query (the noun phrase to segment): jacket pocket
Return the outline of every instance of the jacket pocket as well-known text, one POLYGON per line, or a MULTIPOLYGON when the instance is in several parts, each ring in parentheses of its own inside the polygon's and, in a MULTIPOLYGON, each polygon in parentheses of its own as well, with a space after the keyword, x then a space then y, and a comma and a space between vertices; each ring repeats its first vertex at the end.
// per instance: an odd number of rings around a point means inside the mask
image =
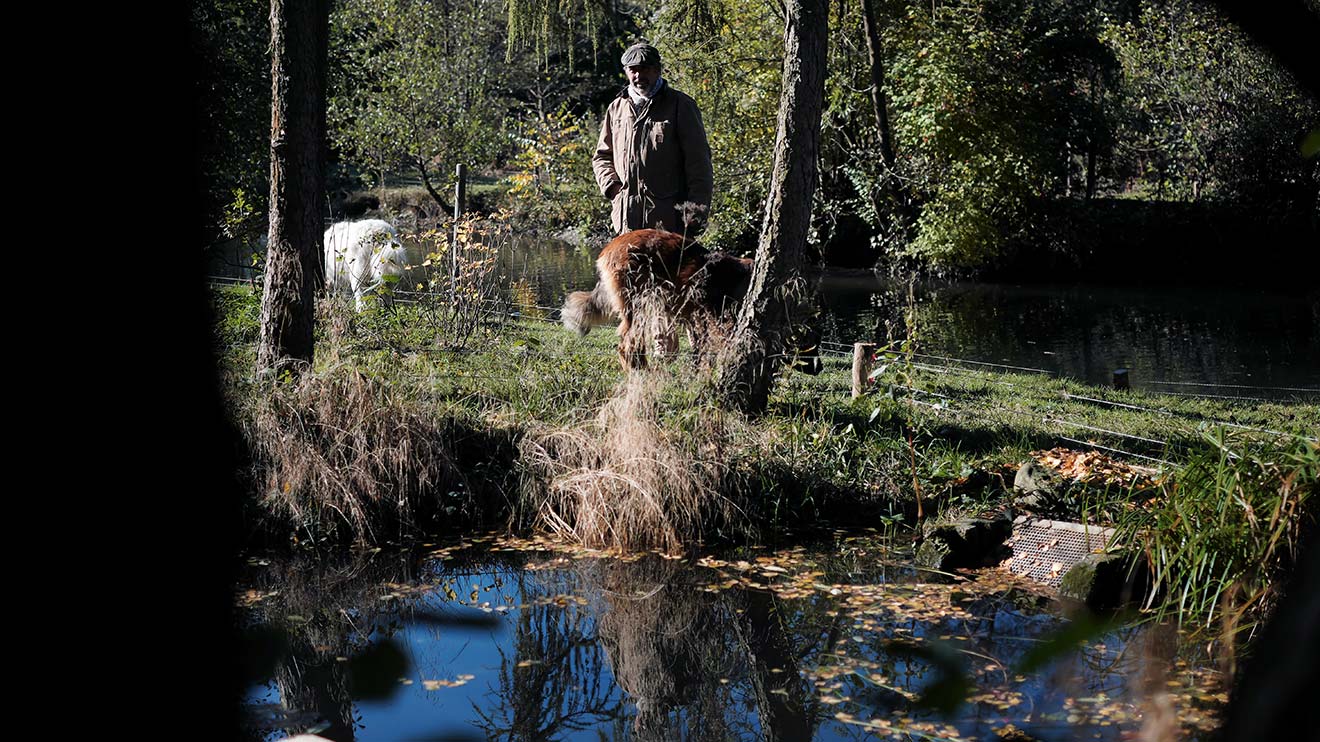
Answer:
POLYGON ((626 207, 627 189, 621 187, 614 197, 611 202, 611 223, 616 233, 621 233, 627 230, 626 219, 626 207))

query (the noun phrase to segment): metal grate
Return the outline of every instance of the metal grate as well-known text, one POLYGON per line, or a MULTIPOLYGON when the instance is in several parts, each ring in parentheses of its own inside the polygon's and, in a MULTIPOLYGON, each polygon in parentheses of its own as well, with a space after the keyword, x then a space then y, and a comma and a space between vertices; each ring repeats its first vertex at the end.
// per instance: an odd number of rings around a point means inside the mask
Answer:
POLYGON ((1053 521, 1020 516, 1014 520, 1014 533, 1005 544, 1013 549, 1013 555, 1004 565, 1013 573, 1029 577, 1054 587, 1058 587, 1064 573, 1089 553, 1102 551, 1114 535, 1114 529, 1072 522, 1053 521))

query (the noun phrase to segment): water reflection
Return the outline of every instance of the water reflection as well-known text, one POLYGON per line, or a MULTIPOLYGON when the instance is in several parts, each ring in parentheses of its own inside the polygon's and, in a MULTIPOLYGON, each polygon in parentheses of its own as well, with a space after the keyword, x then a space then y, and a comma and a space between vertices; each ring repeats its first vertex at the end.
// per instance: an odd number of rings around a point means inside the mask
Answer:
POLYGON ((514 741, 560 739, 579 731, 607 724, 623 715, 623 703, 598 644, 596 625, 591 613, 567 608, 568 597, 582 594, 580 575, 572 571, 557 572, 519 573, 515 579, 517 600, 522 607, 517 614, 510 648, 499 648, 500 659, 497 683, 474 708, 486 738, 514 741))
POLYGON ((735 591, 708 592, 692 579, 691 571, 657 557, 634 562, 599 562, 586 568, 601 597, 600 639, 614 675, 633 705, 632 738, 642 740, 809 739, 812 729, 808 689, 795 668, 791 645, 770 594, 735 591))
MULTIPOLYGON (((1320 388, 1320 293, 1283 293, 1266 290, 1145 286, 1017 285, 962 282, 923 282, 916 286, 919 343, 922 353, 1040 369, 1097 384, 1109 384, 1114 368, 1130 368, 1133 387, 1155 391, 1278 398, 1298 393, 1253 387, 1320 388), (1202 385, 1242 385, 1253 388, 1206 388, 1202 385)), ((885 340, 887 326, 902 333, 906 287, 869 273, 826 271, 820 285, 826 316, 825 341, 851 346, 853 342, 885 340)), ((549 238, 518 237, 500 253, 500 270, 506 282, 522 281, 516 300, 554 310, 568 292, 594 285, 593 251, 549 238)), ((212 249, 212 276, 250 277, 250 247, 235 246, 212 249)), ((427 283, 421 268, 408 274, 401 287, 427 283)), ((419 267, 425 257, 419 244, 409 243, 410 256, 419 267)))
POLYGON ((1074 651, 1072 642, 1035 672, 1022 669, 1034 650, 1066 623, 1046 594, 1001 573, 988 573, 975 582, 937 583, 908 569, 890 569, 885 582, 863 581, 842 559, 800 551, 694 564, 652 556, 629 560, 477 550, 422 562, 416 569, 404 558, 330 569, 330 577, 312 577, 308 567, 266 569, 251 595, 280 591, 251 605, 252 626, 280 627, 289 633, 278 667, 248 698, 282 709, 282 718, 259 733, 315 731, 331 739, 439 739, 834 740, 893 734, 988 739, 1009 723, 1040 739, 1120 739, 1169 710, 1171 722, 1192 733, 1214 726, 1183 698, 1175 711, 1166 689, 1204 687, 1214 673, 1178 657, 1176 636, 1146 627, 1105 630, 1074 651))
POLYGON ((397 644, 385 638, 398 629, 400 618, 397 609, 378 598, 382 585, 412 582, 415 573, 408 558, 389 558, 376 551, 333 556, 303 554, 287 560, 261 561, 241 599, 248 609, 241 634, 251 683, 263 684, 273 692, 274 699, 249 696, 247 737, 257 739, 275 735, 314 732, 338 742, 348 742, 356 736, 355 702, 390 695, 399 676, 407 672, 407 661, 397 644))
MULTIPOLYGON (((1198 384, 1320 388, 1320 294, 1278 293, 1259 290, 1044 285, 1024 286, 963 282, 925 283, 916 285, 918 339, 924 353, 1039 369, 1107 386, 1115 368, 1130 368, 1134 387, 1163 392, 1223 394, 1233 396, 1293 396, 1285 390, 1199 388, 1198 384)), ((830 317, 834 318, 833 336, 840 342, 884 341, 886 323, 902 332, 906 287, 876 277, 826 275, 822 286, 830 317)))

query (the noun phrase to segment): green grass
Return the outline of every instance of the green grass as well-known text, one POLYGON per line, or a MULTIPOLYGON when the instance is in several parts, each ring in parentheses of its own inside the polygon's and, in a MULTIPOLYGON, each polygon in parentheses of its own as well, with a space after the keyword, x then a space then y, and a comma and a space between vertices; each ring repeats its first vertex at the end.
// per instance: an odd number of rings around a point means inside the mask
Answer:
POLYGON ((1059 378, 923 366, 891 357, 866 396, 850 399, 851 357, 826 355, 826 370, 816 377, 787 373, 778 381, 768 413, 752 419, 717 411, 688 360, 660 364, 642 416, 618 409, 626 387, 615 352, 616 335, 608 329, 580 337, 541 317, 487 321, 465 340, 441 337, 423 305, 380 306, 358 316, 331 302, 320 310, 314 371, 295 385, 253 378, 259 297, 245 286, 214 291, 217 320, 213 338, 231 411, 253 454, 249 508, 274 537, 338 537, 377 542, 480 525, 537 524, 535 508, 611 501, 609 480, 627 480, 643 497, 617 500, 634 516, 639 502, 663 503, 659 519, 624 521, 622 544, 645 545, 653 532, 667 549, 697 539, 798 539, 834 524, 910 534, 919 493, 926 517, 979 512, 1011 501, 1014 470, 1042 449, 1100 450, 1106 464, 1140 467, 1141 482, 1067 482, 1047 517, 1116 526, 1116 547, 1144 555, 1159 588, 1149 604, 1152 613, 1211 630, 1238 647, 1277 602, 1279 578, 1291 569, 1298 543, 1316 526, 1315 488, 1320 476, 1320 406, 1314 399, 1272 402, 1215 400, 1096 388, 1059 378))
MULTIPOLYGON (((839 516, 866 518, 912 511, 919 486, 929 515, 940 508, 991 505, 1011 487, 1013 471, 1036 450, 1062 446, 1085 450, 1091 443, 1134 454, 1105 453, 1111 457, 1149 467, 1158 476, 1178 470, 1183 462, 1205 449, 1205 432, 1226 427, 1242 445, 1268 450, 1295 435, 1313 435, 1320 427, 1320 406, 1313 401, 1263 403, 1190 398, 1103 389, 1045 376, 917 367, 892 359, 870 394, 858 400, 850 399, 850 357, 826 356, 826 371, 817 377, 788 373, 778 383, 768 414, 749 421, 723 454, 755 497, 759 519, 770 524, 802 523, 839 516)), ((322 321, 316 369, 321 372, 346 365, 391 387, 391 393, 435 421, 460 420, 467 427, 497 429, 516 439, 531 431, 576 425, 592 419, 623 378, 615 353, 616 336, 606 328, 581 338, 545 320, 521 319, 482 327, 463 350, 437 346, 434 328, 420 307, 403 305, 354 318, 352 332, 330 330, 335 321, 322 321)), ((250 398, 250 344, 255 338, 255 297, 244 287, 218 292, 222 315, 217 335, 229 387, 237 400, 250 398)), ((679 434, 698 426, 709 403, 699 385, 682 383, 699 375, 689 362, 672 362, 663 423, 679 434)), ((1089 490, 1062 505, 1074 519, 1121 516, 1133 494, 1124 487, 1089 490)))
POLYGON ((1220 630, 1220 635, 1232 645, 1236 633, 1253 629, 1278 601, 1277 581, 1293 567, 1299 545, 1316 528, 1315 494, 1320 478, 1320 445, 1297 437, 1271 446, 1219 429, 1205 432, 1205 446, 1191 455, 1181 468, 1163 482, 1146 507, 1134 509, 1120 524, 1120 541, 1146 554, 1155 582, 1158 611, 1203 630, 1220 630))

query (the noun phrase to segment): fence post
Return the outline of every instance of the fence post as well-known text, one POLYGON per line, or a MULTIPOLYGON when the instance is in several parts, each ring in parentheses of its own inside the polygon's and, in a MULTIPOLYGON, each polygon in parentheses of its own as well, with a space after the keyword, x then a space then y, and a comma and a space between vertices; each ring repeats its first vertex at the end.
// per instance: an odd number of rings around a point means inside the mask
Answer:
POLYGON ((1113 371, 1113 388, 1117 390, 1130 390, 1129 368, 1120 368, 1113 371))
POLYGON ((872 365, 872 355, 875 345, 871 343, 858 342, 854 344, 852 372, 852 398, 856 399, 862 396, 872 365))
POLYGON ((466 165, 461 163, 457 165, 456 174, 455 199, 455 219, 459 218, 465 210, 466 192, 466 165))
POLYGON ((466 194, 466 164, 459 163, 456 169, 453 236, 451 248, 450 287, 451 302, 455 300, 456 282, 458 271, 459 225, 464 209, 466 194))

